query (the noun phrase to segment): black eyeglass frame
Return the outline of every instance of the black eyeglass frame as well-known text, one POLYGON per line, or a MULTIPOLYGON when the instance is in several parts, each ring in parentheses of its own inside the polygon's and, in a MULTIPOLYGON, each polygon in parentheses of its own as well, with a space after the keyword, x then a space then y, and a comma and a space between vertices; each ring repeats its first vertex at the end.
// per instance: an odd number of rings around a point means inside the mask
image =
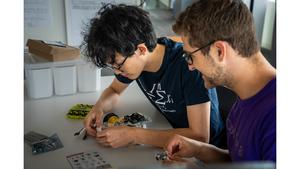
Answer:
POLYGON ((111 65, 109 64, 105 64, 104 67, 109 68, 113 70, 117 70, 122 71, 120 70, 122 66, 123 66, 127 59, 128 58, 130 58, 128 56, 126 57, 125 58, 122 62, 123 63, 118 64, 116 63, 114 64, 118 66, 111 65))
POLYGON ((188 64, 188 65, 192 65, 193 64, 193 60, 192 55, 200 50, 201 50, 211 45, 215 42, 215 41, 216 40, 212 41, 205 45, 197 49, 190 53, 187 53, 185 50, 182 56, 188 64))

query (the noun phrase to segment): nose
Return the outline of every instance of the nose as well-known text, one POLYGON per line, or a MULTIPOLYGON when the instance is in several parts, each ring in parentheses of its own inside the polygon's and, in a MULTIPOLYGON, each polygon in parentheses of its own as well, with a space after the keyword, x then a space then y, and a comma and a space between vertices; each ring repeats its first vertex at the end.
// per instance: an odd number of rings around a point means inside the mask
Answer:
POLYGON ((188 67, 190 71, 196 70, 195 69, 195 68, 192 63, 191 66, 189 63, 188 67))

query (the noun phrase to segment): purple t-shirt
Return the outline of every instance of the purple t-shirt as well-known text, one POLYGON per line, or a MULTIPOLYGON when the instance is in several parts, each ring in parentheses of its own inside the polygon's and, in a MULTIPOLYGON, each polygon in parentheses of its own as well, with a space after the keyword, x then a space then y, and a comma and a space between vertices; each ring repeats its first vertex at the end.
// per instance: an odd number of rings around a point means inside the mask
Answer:
POLYGON ((270 160, 276 162, 276 78, 274 78, 260 91, 255 95, 248 99, 242 100, 238 99, 233 106, 228 116, 227 123, 227 138, 229 151, 232 161, 251 161, 270 160))

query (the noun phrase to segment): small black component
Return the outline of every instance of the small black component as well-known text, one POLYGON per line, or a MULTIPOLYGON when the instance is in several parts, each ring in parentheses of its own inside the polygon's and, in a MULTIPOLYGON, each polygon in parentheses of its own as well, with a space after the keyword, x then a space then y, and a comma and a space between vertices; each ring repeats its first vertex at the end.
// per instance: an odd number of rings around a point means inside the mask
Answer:
POLYGON ((81 128, 78 132, 74 133, 74 136, 76 136, 83 139, 84 141, 87 137, 87 132, 85 128, 83 128, 85 127, 81 128))
POLYGON ((74 133, 74 137, 75 136, 81 135, 79 134, 86 128, 81 128, 78 132, 74 133))
POLYGON ((87 133, 86 131, 82 139, 85 140, 87 137, 87 133))
POLYGON ((167 153, 165 152, 160 152, 162 153, 157 153, 155 157, 156 159, 156 160, 160 161, 161 160, 166 160, 167 158, 167 153))
POLYGON ((136 112, 134 113, 133 114, 124 116, 124 122, 129 122, 133 124, 135 124, 141 122, 146 121, 146 118, 142 115, 139 113, 136 112))

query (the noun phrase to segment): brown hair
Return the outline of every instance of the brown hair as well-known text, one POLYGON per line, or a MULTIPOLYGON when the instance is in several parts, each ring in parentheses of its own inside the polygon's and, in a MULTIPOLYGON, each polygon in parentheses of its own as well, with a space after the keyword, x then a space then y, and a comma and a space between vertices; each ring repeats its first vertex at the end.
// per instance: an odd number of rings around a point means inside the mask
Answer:
MULTIPOLYGON (((244 57, 248 57, 259 51, 259 46, 258 42, 256 38, 255 29, 252 15, 246 5, 240 0, 200 0, 190 6, 177 18, 176 22, 173 27, 174 32, 188 36, 190 45, 194 47, 200 47, 209 43, 216 40, 224 40, 228 42, 231 46, 234 49, 241 55, 244 57)), ((208 54, 209 49, 207 48, 203 50, 204 54, 208 54)))

